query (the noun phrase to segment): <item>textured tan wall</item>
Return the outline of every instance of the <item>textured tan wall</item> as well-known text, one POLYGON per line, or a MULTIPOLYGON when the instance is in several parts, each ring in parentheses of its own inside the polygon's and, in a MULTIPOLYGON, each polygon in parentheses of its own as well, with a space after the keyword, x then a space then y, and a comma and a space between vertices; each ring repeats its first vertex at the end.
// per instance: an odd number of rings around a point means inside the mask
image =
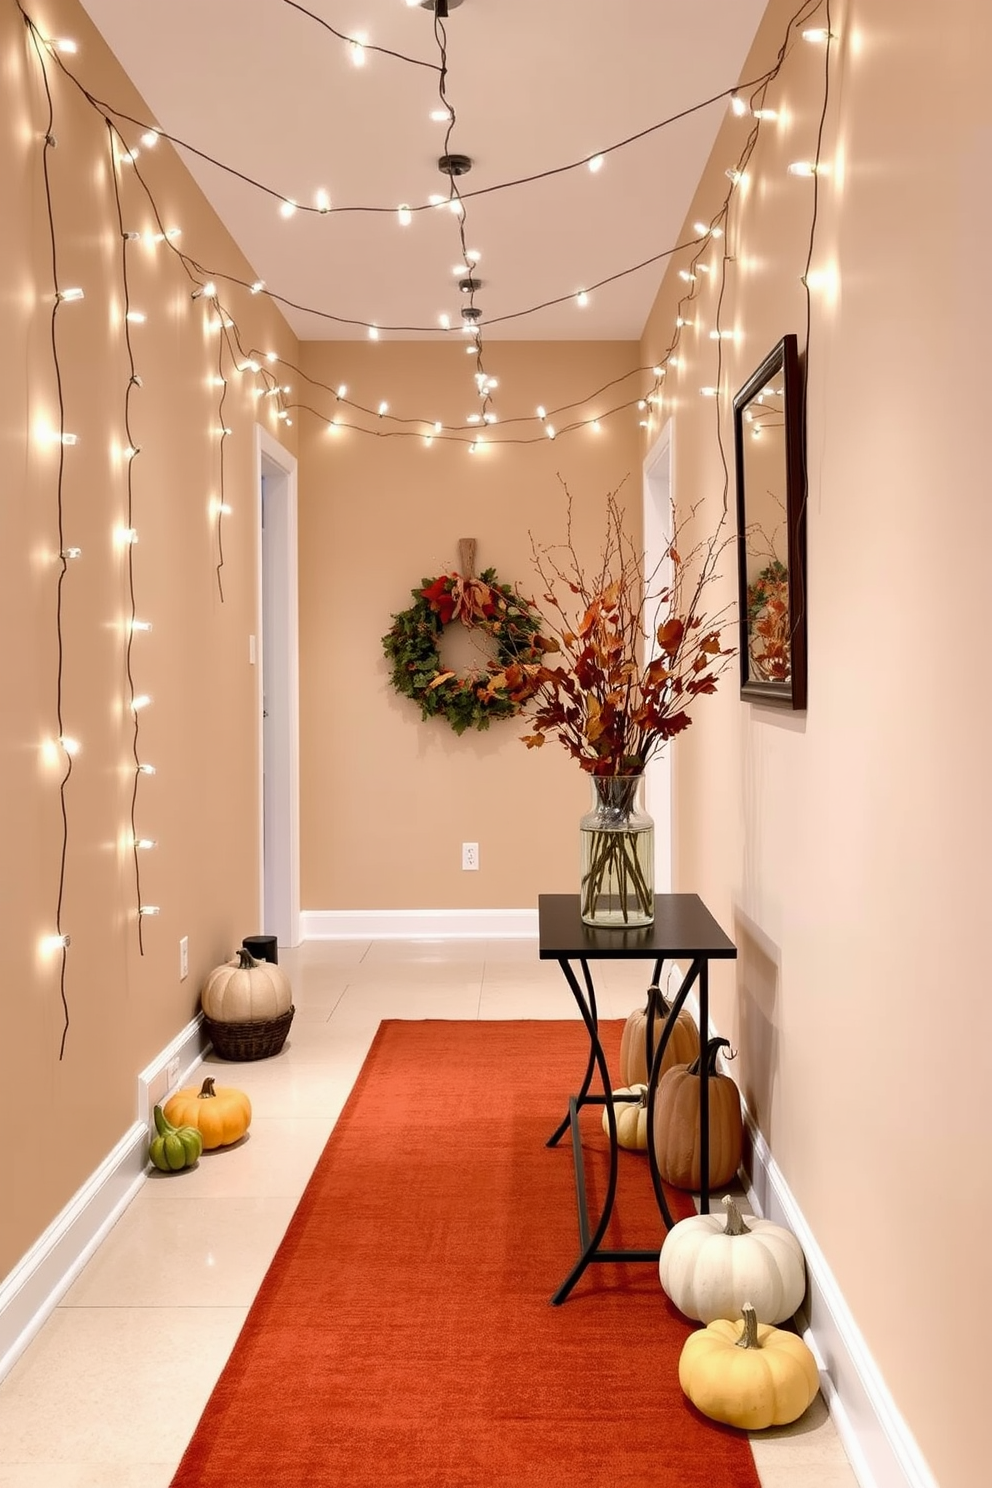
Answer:
MULTIPOLYGON (((594 563, 600 552, 607 492, 621 484, 632 532, 640 528, 640 458, 636 408, 606 419, 598 435, 585 428, 566 436, 468 454, 465 444, 327 431, 326 419, 303 413, 300 419, 300 518, 302 899, 303 909, 535 907, 539 891, 572 891, 577 881, 578 817, 587 807, 587 786, 576 764, 554 742, 530 751, 520 742, 526 723, 514 719, 456 736, 444 719, 422 721, 416 703, 394 692, 381 642, 394 614, 409 607, 421 580, 458 568, 458 539, 477 538, 477 568, 495 567, 499 579, 536 593, 530 542, 557 543, 565 536, 565 481, 574 498, 574 540, 584 562, 594 563), (461 842, 480 844, 480 872, 461 871, 461 842)), ((458 424, 479 404, 461 338, 450 344, 303 344, 303 371, 318 384, 348 386, 348 399, 374 409, 384 400, 395 413, 458 424)), ((636 345, 624 343, 492 343, 486 350, 486 370, 499 379, 500 430, 515 416, 531 420, 516 431, 534 438, 534 409, 578 401, 638 366, 636 345)), ((631 397, 630 382, 577 411, 585 417, 631 397)), ((299 398, 326 414, 334 412, 333 400, 303 382, 299 398)))
MULTIPOLYGON (((104 123, 52 66, 57 148, 49 152, 59 283, 85 288, 85 300, 60 307, 56 325, 66 426, 80 441, 64 451, 63 542, 83 549, 62 582, 63 731, 81 742, 65 792, 67 831, 61 926, 71 935, 64 985, 71 1019, 63 1061, 59 955, 40 953, 40 941, 55 930, 63 839, 58 762, 48 763, 42 745, 57 735, 58 453, 39 431, 59 423, 51 340, 52 260, 41 160, 47 114, 36 57, 17 9, 0 8, 1 91, 0 176, 4 223, 0 241, 0 429, 5 486, 0 504, 2 705, 0 709, 0 932, 5 949, 0 1047, 0 1124, 9 1134, 0 1217, 0 1276, 8 1271, 135 1120, 136 1075, 194 1014, 203 973, 257 926, 258 878, 255 675, 248 663, 248 636, 256 627, 254 398, 234 373, 224 416, 234 432, 226 450, 225 604, 219 602, 210 502, 218 495, 217 332, 207 332, 185 274, 163 245, 128 247, 130 301, 149 318, 131 329, 141 387, 131 398, 131 430, 142 452, 134 464, 134 585, 138 616, 155 628, 135 638, 131 659, 135 688, 154 700, 140 716, 140 755, 158 769, 139 783, 137 828, 159 844, 142 858, 142 898, 161 907, 160 917, 144 920, 144 956, 138 954, 130 821, 133 762, 124 649, 130 609, 125 551, 113 538, 126 513, 123 411, 129 371, 122 331, 121 249, 104 123), (178 942, 189 936, 190 977, 179 983, 178 942)), ((180 224, 185 252, 252 277, 177 161, 162 146, 139 159, 166 224, 180 224)), ((149 116, 76 4, 47 2, 39 19, 49 33, 78 39, 80 71, 93 91, 141 119, 149 116)), ((292 355, 296 346, 280 318, 266 306, 231 295, 228 302, 246 336, 292 355)), ((126 228, 152 230, 155 221, 134 180, 122 173, 126 228)))
MULTIPOLYGON (((700 891, 738 940, 741 960, 717 982, 715 1018, 740 1048, 739 1080, 899 1407, 942 1485, 975 1485, 987 1478, 982 1372, 960 1367, 974 1352, 975 1329, 992 1321, 984 1291, 976 1314, 973 1278, 986 1264, 990 1127, 981 1068, 990 1030, 986 938, 992 882, 987 851, 992 741, 984 653, 991 523, 987 470, 989 295, 983 274, 991 217, 984 185, 990 130, 986 72, 992 17, 981 0, 956 0, 937 11, 922 1, 857 0, 833 7, 836 42, 814 269, 827 273, 814 292, 809 368, 809 711, 797 716, 741 702, 730 687, 708 702, 680 749, 676 886, 700 891)), ((782 117, 763 131, 731 234, 723 323, 735 329, 721 384, 722 429, 731 451, 731 397, 784 331, 804 332, 803 271, 813 185, 786 173, 789 161, 811 157, 822 92, 822 50, 798 41, 767 101, 782 117)), ((697 389, 716 380, 713 282, 697 301, 697 327, 682 337, 683 367, 668 379, 674 402, 675 492, 683 502, 722 485, 714 406, 697 389)), ((727 119, 688 221, 708 215, 722 196, 746 126, 727 119)), ((645 360, 664 352, 679 290, 675 264, 644 336, 645 360)), ((747 70, 753 77, 775 53, 792 6, 772 3, 747 70)))

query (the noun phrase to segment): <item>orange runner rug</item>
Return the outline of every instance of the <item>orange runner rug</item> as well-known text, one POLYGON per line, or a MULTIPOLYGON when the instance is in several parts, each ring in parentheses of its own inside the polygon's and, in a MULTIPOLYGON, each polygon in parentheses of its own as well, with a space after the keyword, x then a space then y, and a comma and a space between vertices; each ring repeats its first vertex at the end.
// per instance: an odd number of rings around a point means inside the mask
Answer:
MULTIPOLYGON (((579 1254, 571 1138, 548 1150, 545 1144, 582 1080, 589 1042, 581 1022, 390 1021, 382 1023, 349 1100, 322 1155, 172 1483, 176 1488, 641 1488, 759 1488, 747 1436, 707 1421, 685 1401, 677 1381, 678 1354, 691 1326, 665 1299, 654 1263, 592 1263, 561 1307, 548 1302, 579 1254)), ((663 1235, 644 1156, 622 1152, 617 1206, 606 1244, 627 1248, 659 1246, 663 1235)), ((606 1185, 607 1146, 598 1106, 580 1113, 592 1215, 606 1185)), ((610 1021, 601 1030, 615 1080, 621 1024, 610 1021)), ((688 1195, 668 1191, 675 1216, 691 1212, 688 1195)))

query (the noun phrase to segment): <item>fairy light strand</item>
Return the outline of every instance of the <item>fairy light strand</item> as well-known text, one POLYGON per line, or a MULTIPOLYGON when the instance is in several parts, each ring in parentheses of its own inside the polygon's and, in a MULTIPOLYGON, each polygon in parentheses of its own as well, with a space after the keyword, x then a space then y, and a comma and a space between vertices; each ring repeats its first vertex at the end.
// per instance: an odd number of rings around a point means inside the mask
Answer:
MULTIPOLYGON (((135 455, 129 452, 138 450, 129 418, 131 398, 138 383, 131 334, 128 258, 130 241, 125 227, 117 162, 117 145, 125 143, 109 116, 104 121, 107 128, 111 178, 121 246, 121 281, 124 313, 122 325, 128 366, 128 381, 124 402, 124 428, 127 441, 126 466, 126 526, 129 531, 134 531, 134 504, 133 471, 135 455)), ((139 909, 143 902, 140 857, 137 847, 137 812, 139 783, 143 772, 139 743, 139 710, 134 707, 136 691, 132 667, 132 650, 135 632, 136 607, 133 542, 127 542, 126 547, 127 581, 129 605, 125 651, 125 669, 129 693, 128 702, 132 723, 131 747, 134 764, 130 808, 130 832, 137 913, 136 917, 139 954, 144 956, 143 916, 139 909)))
POLYGON ((60 810, 62 827, 55 920, 55 940, 59 942, 60 960, 59 990, 63 1013, 63 1024, 59 1052, 59 1063, 63 1060, 70 1023, 70 1016, 66 985, 68 937, 63 930, 62 915, 65 896, 69 823, 66 792, 73 767, 73 753, 64 745, 63 700, 64 640, 63 635, 63 587, 68 567, 64 531, 65 423, 65 401, 58 347, 57 318, 60 306, 56 229, 49 160, 49 152, 56 147, 54 132, 54 103, 44 59, 44 44, 36 30, 31 26, 31 38, 41 69, 47 108, 47 116, 42 145, 42 162, 47 218, 49 228, 53 298, 50 331, 51 345, 59 414, 58 437, 58 462, 56 484, 56 512, 60 569, 56 589, 56 698, 57 738, 66 764, 59 785, 60 810))

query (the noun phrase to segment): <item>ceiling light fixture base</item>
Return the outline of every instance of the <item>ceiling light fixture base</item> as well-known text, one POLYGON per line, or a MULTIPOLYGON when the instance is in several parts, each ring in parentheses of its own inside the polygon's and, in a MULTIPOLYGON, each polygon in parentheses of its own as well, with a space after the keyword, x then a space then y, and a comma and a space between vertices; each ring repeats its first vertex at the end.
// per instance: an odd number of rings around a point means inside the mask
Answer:
POLYGON ((438 158, 437 165, 439 171, 452 177, 459 177, 465 175, 471 170, 473 163, 470 157, 464 154, 452 153, 442 155, 438 158))

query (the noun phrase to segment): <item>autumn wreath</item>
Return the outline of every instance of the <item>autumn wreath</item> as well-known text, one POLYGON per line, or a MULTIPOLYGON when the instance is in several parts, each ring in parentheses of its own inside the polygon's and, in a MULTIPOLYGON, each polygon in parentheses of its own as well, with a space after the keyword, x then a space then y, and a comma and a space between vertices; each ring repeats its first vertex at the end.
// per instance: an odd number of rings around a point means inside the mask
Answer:
POLYGON ((495 570, 489 567, 477 577, 451 573, 421 580, 421 587, 411 591, 415 604, 392 617, 395 623, 381 641, 392 666, 391 682, 396 691, 418 703, 423 718, 443 717, 459 735, 467 728, 487 729, 491 721, 514 717, 535 690, 523 667, 540 660, 547 646, 540 634, 540 618, 530 605, 497 579, 495 570), (493 662, 462 674, 442 667, 438 642, 445 627, 456 620, 493 638, 497 655, 493 662))

